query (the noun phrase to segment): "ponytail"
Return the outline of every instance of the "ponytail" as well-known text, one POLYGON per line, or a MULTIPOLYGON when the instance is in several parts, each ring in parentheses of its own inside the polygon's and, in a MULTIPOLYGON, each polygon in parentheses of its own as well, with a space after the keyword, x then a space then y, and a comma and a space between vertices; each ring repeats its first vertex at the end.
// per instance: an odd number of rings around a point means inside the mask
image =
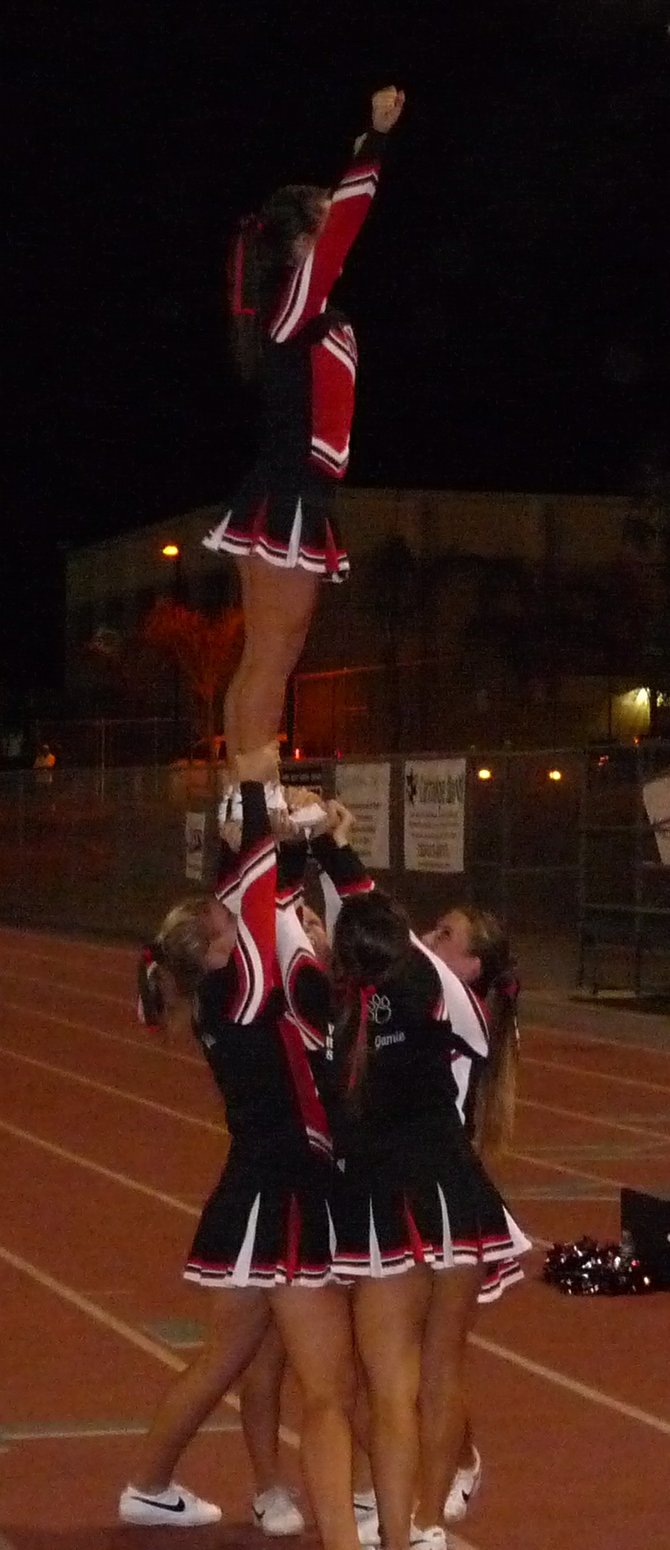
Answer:
POLYGON ((509 1147, 513 1136, 519 1053, 519 1032, 517 1014, 519 983, 512 969, 507 969, 495 979, 486 998, 489 1027, 489 1055, 480 1072, 476 1088, 473 1121, 473 1144, 478 1154, 497 1155, 509 1147))
POLYGON ((259 215, 247 215, 239 223, 229 249, 226 271, 226 293, 231 353, 239 376, 246 382, 252 382, 259 376, 262 364, 264 325, 283 277, 294 263, 294 243, 302 234, 316 234, 322 222, 324 202, 328 197, 326 190, 312 185, 289 185, 276 191, 262 208, 259 215))
POLYGON ((210 902, 207 894, 189 896, 174 907, 165 918, 153 942, 143 947, 139 958, 137 976, 138 989, 137 1012, 138 1020, 150 1030, 156 1032, 161 1030, 176 1031, 182 1022, 190 1020, 192 1003, 205 972, 204 963, 209 939, 207 921, 210 902))
POLYGON ((359 1097, 366 1073, 368 1056, 367 1037, 369 1006, 372 995, 395 978, 411 961, 411 942, 408 918, 401 906, 382 891, 375 890, 346 898, 336 921, 333 936, 333 969, 336 983, 342 989, 344 1005, 340 1028, 344 1037, 351 1041, 349 1047, 347 1089, 354 1102, 359 1097))
POLYGON ((254 381, 259 372, 262 352, 260 276, 261 269, 259 244, 263 228, 257 217, 249 216, 240 221, 229 251, 226 272, 226 283, 230 344, 232 356, 239 375, 246 382, 254 381))
POLYGON ((513 1135, 519 1051, 519 1035, 517 1008, 520 987, 508 937, 496 915, 466 903, 457 907, 469 925, 469 952, 481 961, 479 978, 469 986, 485 1005, 488 1026, 489 1048, 488 1058, 477 1073, 473 1108, 472 1139, 477 1152, 496 1155, 509 1146, 513 1135))

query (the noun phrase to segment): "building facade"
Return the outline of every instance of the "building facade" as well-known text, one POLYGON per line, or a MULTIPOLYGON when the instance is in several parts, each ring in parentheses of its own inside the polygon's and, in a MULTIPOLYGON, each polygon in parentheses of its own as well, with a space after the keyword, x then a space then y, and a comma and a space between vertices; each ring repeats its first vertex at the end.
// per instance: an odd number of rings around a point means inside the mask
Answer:
MULTIPOLYGON (((557 746, 599 737, 632 737, 649 729, 649 691, 658 712, 670 683, 664 640, 667 529, 664 514, 621 497, 342 488, 338 493, 339 514, 352 562, 352 579, 346 587, 325 587, 295 683, 294 741, 312 753, 372 753, 384 750, 478 746, 557 746)), ((66 585, 66 671, 69 701, 83 715, 101 711, 103 690, 117 714, 167 714, 174 693, 168 671, 114 673, 113 661, 137 662, 132 643, 157 597, 172 595, 206 612, 236 601, 235 568, 202 548, 201 536, 223 513, 219 505, 194 511, 68 553, 66 585), (176 561, 162 555, 169 542, 180 550, 176 561)))

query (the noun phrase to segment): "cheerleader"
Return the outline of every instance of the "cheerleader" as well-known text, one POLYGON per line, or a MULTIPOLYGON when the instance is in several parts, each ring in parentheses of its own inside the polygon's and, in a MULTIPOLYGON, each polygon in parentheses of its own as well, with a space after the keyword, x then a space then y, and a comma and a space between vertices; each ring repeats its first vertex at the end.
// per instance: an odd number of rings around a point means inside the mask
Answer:
MULTIPOLYGON (((531 1246, 514 1222, 468 1140, 458 1112, 450 1057, 454 1047, 486 1057, 486 1025, 475 999, 446 966, 414 937, 402 909, 376 890, 346 900, 335 924, 333 947, 334 970, 345 992, 345 1014, 336 1047, 340 1082, 340 1107, 333 1124, 337 1161, 334 1212, 337 1247, 335 1266, 342 1279, 352 1285, 356 1340, 367 1378, 370 1409, 370 1447, 382 1542, 387 1550, 407 1550, 419 1462, 418 1407, 424 1334, 435 1287, 439 1286, 444 1391, 461 1392, 462 1351, 475 1304, 487 1278, 495 1296, 521 1274, 515 1258, 531 1246)), ((443 1492, 439 1515, 428 1525, 422 1515, 411 1537, 443 1546, 443 1492)), ((443 1462, 445 1490, 454 1475, 463 1426, 443 1462)))
POLYGON ((300 655, 316 603, 319 579, 342 582, 350 569, 332 510, 334 493, 347 468, 357 365, 356 341, 349 321, 329 304, 330 292, 369 210, 376 188, 385 138, 403 113, 404 93, 391 86, 373 95, 370 131, 358 138, 351 163, 335 190, 292 184, 275 192, 257 215, 244 221, 231 254, 228 277, 233 353, 242 378, 260 380, 263 402, 258 456, 220 524, 202 540, 209 550, 234 556, 240 576, 245 635, 242 659, 226 696, 224 723, 229 757, 267 743, 279 730, 287 679, 300 655))
MULTIPOLYGON (((425 944, 475 994, 486 1020, 487 1056, 471 1050, 453 1052, 452 1071, 456 1085, 458 1110, 475 1151, 490 1164, 510 1142, 512 1134, 519 1044, 517 1013, 519 986, 508 938, 496 916, 466 903, 444 914, 424 939, 425 944)), ((480 1486, 482 1467, 465 1407, 462 1374, 468 1328, 460 1325, 461 1358, 448 1357, 454 1340, 450 1305, 443 1305, 444 1277, 435 1276, 423 1342, 420 1400, 420 1445, 419 1500, 415 1514, 413 1534, 439 1544, 442 1516, 449 1522, 461 1521, 480 1486)), ((518 1279, 518 1267, 506 1265, 487 1275, 477 1301, 488 1302, 501 1292, 501 1275, 518 1279)))
POLYGON ((300 1386, 303 1406, 302 1463, 324 1550, 356 1550, 357 1538, 351 1500, 351 1416, 356 1390, 347 1295, 331 1281, 332 1224, 328 1205, 332 1144, 315 1077, 325 1052, 330 990, 302 934, 297 939, 287 913, 282 924, 276 918, 276 855, 264 799, 263 782, 276 779, 276 746, 236 760, 243 801, 242 844, 235 878, 228 879, 218 899, 206 896, 185 901, 166 916, 144 975, 145 1016, 153 1021, 165 1011, 163 988, 169 974, 178 993, 190 997, 196 1035, 225 1100, 231 1146, 226 1167, 203 1210, 184 1273, 186 1278, 211 1289, 211 1332, 202 1352, 168 1390, 140 1447, 131 1482, 120 1496, 119 1515, 126 1523, 183 1527, 218 1522, 221 1509, 173 1482, 173 1472, 186 1444, 257 1352, 273 1319, 300 1386), (292 991, 288 997, 281 987, 280 957, 292 991))
MULTIPOLYGON (((441 917, 424 939, 424 945, 451 972, 445 986, 452 999, 451 1013, 460 1042, 446 1052, 455 1084, 456 1109, 476 1152, 492 1159, 510 1142, 512 1126, 518 1055, 517 999, 519 986, 507 936, 495 916, 466 904, 441 917), (472 992, 469 999, 454 1000, 453 974, 472 992)), ((443 1300, 452 1287, 443 1276, 433 1276, 422 1353, 419 1500, 412 1529, 412 1539, 426 1538, 439 1547, 444 1537, 442 1517, 452 1522, 462 1518, 481 1481, 481 1460, 466 1418, 457 1354, 449 1350, 454 1334, 451 1302, 443 1313, 443 1300)), ((332 929, 343 900, 371 891, 373 885, 349 843, 353 817, 339 802, 326 803, 329 831, 312 841, 312 853, 319 866, 326 914, 332 929)), ((355 1505, 361 1543, 379 1544, 377 1501, 369 1480, 366 1457, 368 1426, 362 1425, 363 1453, 359 1450, 355 1505)), ((521 1276, 517 1261, 506 1261, 487 1270, 476 1302, 488 1302, 500 1294, 502 1287, 521 1276)), ((303 924, 321 961, 329 965, 332 955, 327 929, 319 914, 303 903, 301 909, 303 924)), ((293 802, 307 807, 315 800, 312 793, 294 792, 293 802)), ((464 1353, 466 1328, 461 1326, 461 1346, 464 1353)))

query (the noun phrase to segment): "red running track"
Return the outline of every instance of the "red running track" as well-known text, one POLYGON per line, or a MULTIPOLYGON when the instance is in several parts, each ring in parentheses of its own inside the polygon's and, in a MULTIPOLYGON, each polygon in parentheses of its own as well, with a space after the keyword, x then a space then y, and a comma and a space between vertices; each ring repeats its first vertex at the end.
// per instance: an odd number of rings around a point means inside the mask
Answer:
MULTIPOLYGON (((0 1550, 159 1550, 165 1533, 116 1526, 116 1499, 128 1471, 135 1433, 146 1424, 165 1381, 189 1356, 174 1340, 202 1317, 202 1292, 180 1280, 182 1261, 201 1202, 220 1169, 226 1142, 221 1108, 196 1049, 185 1044, 170 1049, 145 1037, 133 1019, 134 954, 125 948, 0 927, 0 1141, 0 1282, 3 1384, 0 1405, 0 1550)), ((670 1049, 646 1048, 642 1021, 636 1044, 608 1041, 607 1011, 600 1017, 601 1040, 584 1037, 575 1008, 574 1025, 561 1030, 526 1026, 516 1142, 500 1180, 517 1217, 539 1244, 523 1284, 481 1315, 470 1349, 472 1409, 485 1467, 485 1486, 453 1545, 459 1550, 623 1550, 666 1550, 670 1469, 670 1303, 666 1293, 639 1299, 568 1300, 540 1280, 544 1242, 589 1231, 598 1237, 617 1236, 620 1185, 667 1189, 670 1178, 670 1049)), ((233 1399, 220 1405, 213 1426, 191 1445, 181 1473, 188 1484, 223 1503, 224 1525, 186 1535, 194 1550, 251 1543, 258 1535, 248 1524, 251 1482, 233 1399)), ((288 1477, 298 1484, 296 1400, 289 1389, 285 1402, 285 1460, 288 1477)))

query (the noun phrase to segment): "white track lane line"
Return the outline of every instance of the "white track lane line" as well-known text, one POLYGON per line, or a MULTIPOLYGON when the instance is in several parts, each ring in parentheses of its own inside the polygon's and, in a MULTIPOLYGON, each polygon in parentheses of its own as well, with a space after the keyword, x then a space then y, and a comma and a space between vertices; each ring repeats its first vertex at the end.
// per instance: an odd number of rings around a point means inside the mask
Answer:
POLYGON ((71 1019, 62 1015, 48 1012, 34 1005, 3 1000, 2 1005, 4 1009, 15 1012, 32 1020, 38 1018, 45 1022, 66 1027, 78 1032, 94 1036, 100 1039, 129 1046, 151 1056, 156 1055, 186 1064, 197 1066, 201 1071, 205 1069, 202 1056, 190 1055, 171 1049, 160 1043, 158 1036, 147 1034, 140 1039, 101 1029, 91 1024, 71 1019))
POLYGON ((129 945, 99 940, 92 942, 75 935, 63 935, 43 929, 27 927, 11 927, 4 924, 0 926, 0 943, 3 937, 8 937, 8 947, 19 941, 32 940, 48 946, 59 946, 72 949, 76 952, 83 951, 105 956, 112 955, 123 957, 124 961, 131 963, 136 960, 136 949, 129 945))
POLYGON ((538 1055, 527 1055, 524 1049, 523 1060, 524 1069, 528 1066, 541 1066, 546 1071, 567 1071, 572 1076, 592 1076, 598 1082, 616 1082, 619 1087, 640 1087, 647 1093, 667 1093, 670 1097, 670 1086, 666 1086, 661 1082, 646 1082, 639 1076, 619 1076, 616 1071, 594 1071, 592 1066, 573 1066, 566 1060, 541 1060, 538 1055))
POLYGON ((94 1000, 123 1009, 127 1012, 134 1004, 136 997, 129 986, 129 994, 123 997, 95 989, 91 986, 83 986, 35 975, 29 975, 19 972, 4 969, 0 971, 0 979, 17 981, 31 985, 37 985, 49 990, 58 990, 74 996, 94 1000))
POLYGON ((587 1033, 579 1029, 559 1028, 553 1025, 543 1023, 531 1013, 526 1024, 524 1021, 523 1037, 547 1036, 564 1043, 602 1045, 620 1050, 633 1050, 644 1054, 657 1055, 670 1058, 670 1039, 667 1048, 659 1044, 648 1044, 644 1042, 623 1037, 618 1039, 604 1035, 587 1033))
MULTIPOLYGON (((646 1138, 656 1138, 662 1142, 670 1139, 665 1133, 652 1130, 645 1126, 644 1128, 594 1114, 571 1110, 543 1103, 538 1100, 518 1098, 517 1103, 521 1106, 525 1106, 554 1114, 560 1117, 598 1125, 624 1132, 642 1135, 646 1138)), ((128 1008, 127 1001, 98 992, 98 998, 128 1008)), ((87 1024, 78 1024, 79 1029, 95 1034, 99 1031, 87 1024)), ((12 1002, 6 1002, 8 1009, 22 1010, 19 1004, 12 1002)), ((192 1059, 199 1064, 196 1057, 181 1056, 182 1061, 192 1059)), ((78 987, 73 990, 78 995, 87 994, 78 987)), ((0 977, 21 978, 21 976, 4 975, 0 970, 0 977)), ((35 1008, 26 1009, 31 1015, 35 1015, 35 1008)), ((31 979, 31 983, 48 983, 44 981, 31 979)), ((55 988, 67 989, 71 988, 61 984, 55 988)), ((129 1043, 137 1042, 139 1048, 139 1041, 128 1040, 129 1043)), ((55 986, 57 982, 48 982, 55 986)))
MULTIPOLYGON (((104 1328, 123 1339, 176 1373, 181 1373, 189 1365, 166 1348, 148 1338, 133 1327, 23 1258, 0 1246, 0 1259, 16 1271, 28 1277, 45 1290, 55 1295, 104 1328)), ((300 1436, 282 1424, 279 1428, 279 1436, 285 1444, 296 1450, 300 1448, 300 1436)), ((454 1550, 477 1550, 476 1546, 457 1535, 450 1534, 450 1543, 454 1550)), ((223 1401, 239 1414, 240 1402, 236 1394, 226 1394, 223 1401)), ((15 1550, 7 1542, 4 1546, 0 1535, 0 1550, 15 1550)))
MULTIPOLYGON (((551 1161, 519 1149, 515 1147, 506 1152, 506 1157, 525 1162, 542 1169, 546 1168, 572 1178, 585 1179, 600 1186, 610 1185, 619 1192, 625 1186, 626 1180, 616 1179, 604 1174, 597 1174, 580 1167, 576 1167, 551 1161)), ((650 1160, 647 1154, 642 1154, 642 1160, 646 1162, 650 1160)))
MULTIPOLYGON (((670 1435, 670 1422, 610 1396, 599 1390, 580 1383, 560 1372, 535 1362, 502 1346, 474 1335, 471 1340, 474 1345, 556 1386, 569 1390, 582 1398, 624 1415, 628 1418, 670 1435)), ((200 1211, 175 1198, 142 1185, 122 1174, 117 1174, 46 1142, 1 1121, 0 1128, 66 1160, 95 1172, 112 1181, 138 1191, 193 1217, 199 1217, 200 1211)), ((72 1293, 72 1300, 85 1311, 95 1309, 100 1316, 99 1321, 121 1332, 132 1328, 79 1293, 72 1293)), ((132 1330, 133 1342, 145 1350, 164 1350, 140 1332, 132 1330)), ((62 1284, 38 1270, 34 1278, 57 1290, 62 1284)), ((0 1257, 19 1268, 27 1264, 0 1247, 0 1257)), ((174 1370, 183 1370, 185 1364, 172 1354, 168 1353, 174 1370)))
MULTIPOLYGON (((625 1180, 602 1174, 597 1174, 584 1168, 576 1168, 566 1164, 561 1164, 513 1147, 507 1154, 510 1158, 526 1162, 537 1168, 546 1169, 573 1178, 584 1179, 600 1186, 608 1184, 618 1191, 625 1185, 625 1180)), ((87 1031, 102 1037, 116 1038, 117 1036, 109 1035, 86 1024, 74 1024, 69 1019, 56 1018, 49 1014, 39 1014, 32 1008, 26 1008, 34 1015, 41 1015, 49 1020, 74 1027, 79 1031, 87 1031)), ((36 1144, 48 1145, 48 1143, 40 1143, 38 1138, 33 1138, 36 1144)), ((93 1168, 96 1166, 88 1162, 81 1164, 93 1168)), ((171 1058, 189 1059, 189 1057, 176 1057, 171 1058)), ((28 1137, 27 1133, 17 1132, 28 1137)), ((172 1053, 164 1050, 168 1056, 172 1053)))
MULTIPOLYGON (((64 971, 72 970, 81 973, 82 965, 64 959, 62 955, 56 955, 38 952, 20 945, 13 945, 11 951, 11 962, 2 968, 7 972, 11 972, 12 965, 25 961, 53 965, 64 971)), ((126 966, 100 962, 97 966, 98 973, 123 979, 127 983, 133 979, 133 965, 126 966)), ((0 944, 0 953, 2 948, 0 944)))
POLYGON ((578 1396, 640 1423, 670 1438, 670 1421, 607 1395, 601 1390, 582 1383, 480 1336, 473 1334, 468 1337, 474 1346, 578 1396))
MULTIPOLYGON (((76 936, 69 936, 29 927, 11 927, 0 924, 0 946, 4 936, 8 939, 7 945, 11 947, 17 942, 31 940, 43 945, 68 948, 75 952, 82 951, 105 957, 115 955, 122 960, 132 975, 137 959, 137 951, 133 947, 104 941, 91 942, 76 936)), ((670 1058, 670 1039, 667 1048, 657 1045, 650 1045, 638 1040, 608 1038, 604 1035, 592 1034, 579 1030, 558 1028, 554 1024, 542 1022, 542 1016, 531 1012, 523 1036, 546 1035, 563 1042, 584 1042, 598 1045, 602 1044, 619 1049, 632 1049, 651 1054, 659 1054, 670 1058)), ((598 1007, 587 1006, 587 1011, 603 1012, 609 1009, 604 1004, 598 1007)), ((537 1000, 548 999, 537 992, 537 1000)), ((528 996, 531 1000, 534 993, 529 991, 528 996)), ((580 1004, 574 1003, 577 1011, 580 1004)), ((61 962, 56 956, 53 961, 61 962)))
POLYGON ((647 1127, 615 1120, 605 1116, 583 1112, 530 1099, 516 1098, 517 1106, 549 1113, 565 1119, 598 1125, 610 1129, 670 1144, 670 1134, 647 1127))
MULTIPOLYGON (((63 1079, 82 1085, 111 1097, 130 1102, 219 1135, 225 1134, 223 1123, 219 1124, 141 1096, 111 1084, 107 1084, 47 1061, 24 1054, 0 1043, 0 1056, 47 1072, 63 1079)), ((519 1106, 550 1112, 564 1118, 588 1122, 634 1135, 670 1146, 670 1135, 650 1128, 627 1124, 598 1116, 565 1109, 531 1100, 516 1099, 519 1106)))
POLYGON ((227 1135, 223 1119, 220 1124, 133 1093, 111 1084, 107 1084, 55 1064, 24 1054, 4 1045, 0 1044, 0 1058, 6 1058, 46 1072, 114 1098, 129 1102, 177 1120, 182 1123, 214 1133, 223 1139, 227 1135))
POLYGON ((201 1208, 191 1206, 184 1200, 153 1188, 134 1179, 123 1172, 112 1170, 55 1143, 50 1142, 4 1120, 0 1120, 0 1130, 49 1154, 133 1191, 196 1219, 201 1216, 201 1208))
MULTIPOLYGON (((6 1009, 31 1018, 70 1028, 75 1031, 134 1048, 150 1056, 157 1056, 196 1066, 202 1069, 202 1061, 199 1057, 165 1047, 154 1037, 135 1038, 49 1012, 31 1004, 4 1000, 3 1004, 6 1009)), ((594 1070, 565 1062, 545 1060, 524 1053, 523 1066, 537 1066, 550 1071, 557 1070, 627 1087, 670 1095, 670 1087, 638 1078, 626 1077, 611 1072, 594 1070)), ((7 971, 6 978, 19 978, 7 971)), ((50 982, 40 980, 44 985, 50 982)))

